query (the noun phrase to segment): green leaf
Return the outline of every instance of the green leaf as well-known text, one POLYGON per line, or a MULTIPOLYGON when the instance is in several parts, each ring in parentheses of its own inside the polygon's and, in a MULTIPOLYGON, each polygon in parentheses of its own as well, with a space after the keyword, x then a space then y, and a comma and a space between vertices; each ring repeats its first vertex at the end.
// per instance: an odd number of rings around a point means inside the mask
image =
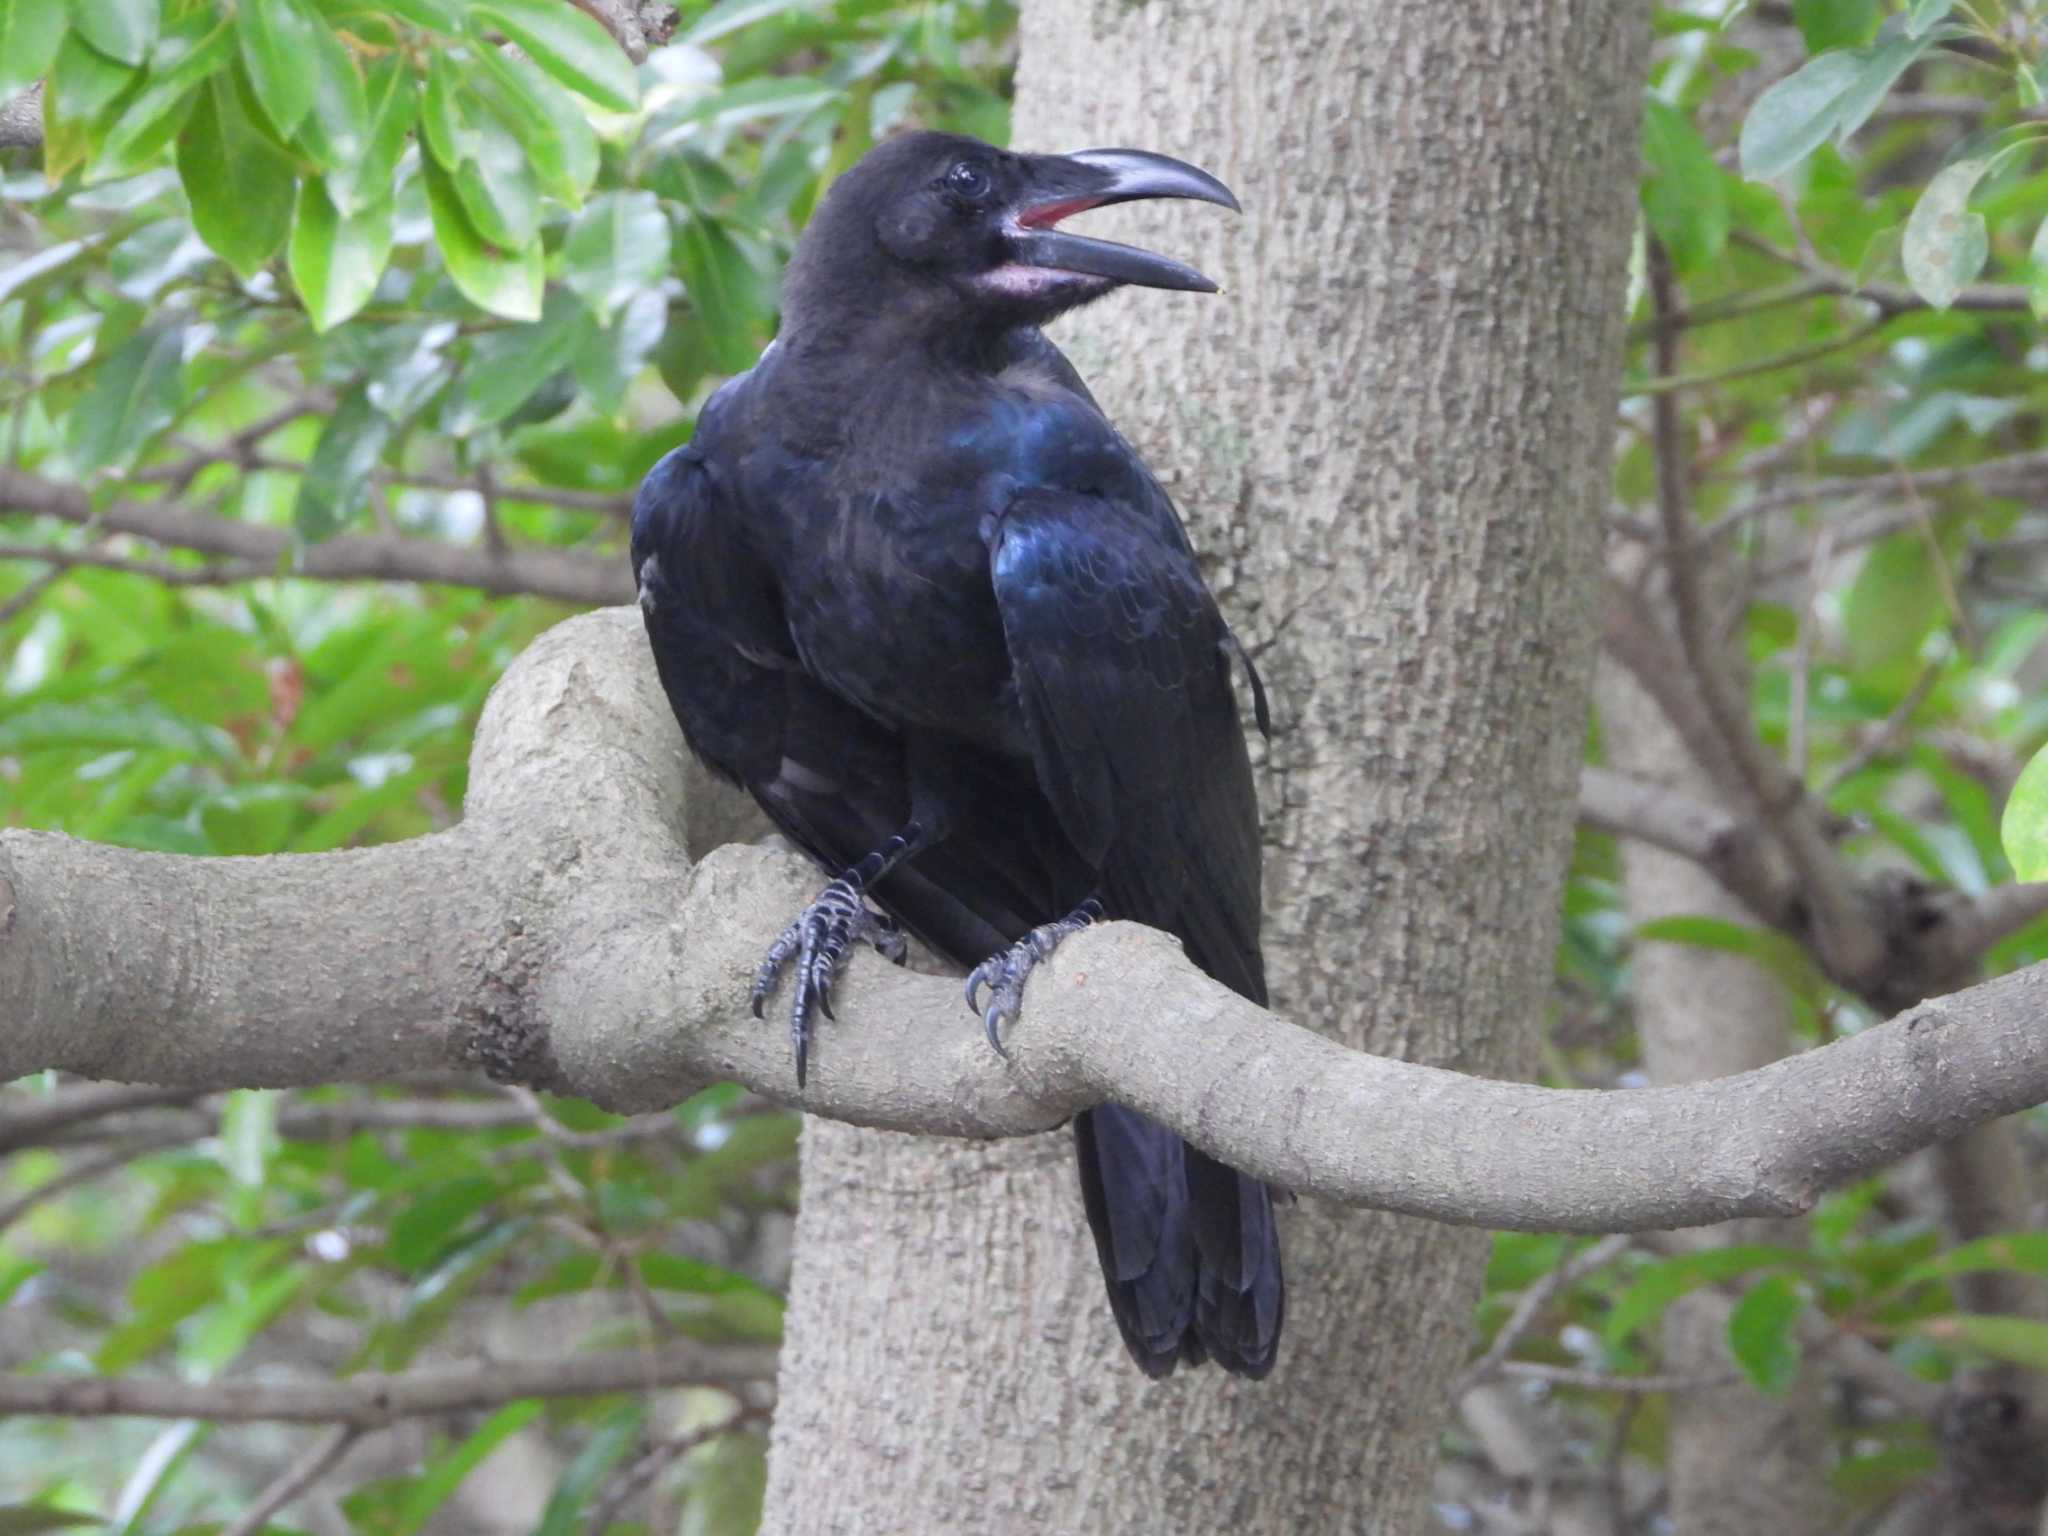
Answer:
POLYGON ((1653 1262, 1639 1269, 1612 1305, 1604 1329, 1605 1340, 1612 1348, 1625 1343, 1633 1334, 1656 1323, 1671 1303, 1703 1285, 1722 1282, 1762 1268, 1806 1268, 1812 1261, 1805 1251, 1766 1245, 1737 1244, 1653 1262))
POLYGON ((749 1433, 722 1434, 686 1459, 687 1492, 675 1536, 723 1536, 729 1532, 756 1530, 760 1525, 767 1482, 766 1446, 762 1437, 749 1433))
POLYGON ((1794 0, 1793 16, 1809 54, 1818 54, 1834 48, 1859 46, 1869 41, 1878 21, 1876 0, 1794 0))
POLYGON ((236 6, 237 29, 243 63, 255 95, 279 136, 291 137, 312 108, 322 28, 304 12, 298 0, 265 0, 236 6))
POLYGON ((460 1231, 469 1218, 497 1201, 503 1191, 497 1181, 480 1175, 449 1181, 411 1203, 390 1227, 387 1243, 394 1264, 413 1273, 428 1267, 459 1240, 460 1231))
POLYGON ((608 328, 589 326, 570 364, 577 384, 594 405, 607 413, 618 414, 624 404, 627 387, 664 336, 668 320, 667 302, 659 290, 645 289, 636 295, 608 328))
POLYGON ((1745 1294, 1729 1314, 1728 1345, 1733 1359, 1759 1391, 1772 1396, 1782 1395, 1797 1377, 1803 1351, 1794 1330, 1805 1303, 1798 1281, 1788 1274, 1775 1274, 1760 1281, 1745 1294))
POLYGON ((468 81, 520 139, 541 189, 572 207, 578 206, 595 181, 600 164, 596 137, 580 105, 527 61, 487 48, 477 59, 482 68, 468 81))
POLYGON ((423 28, 448 34, 459 34, 462 28, 462 7, 456 0, 382 0, 385 9, 423 28))
POLYGON ((608 192, 592 201, 573 222, 563 248, 563 279, 605 326, 637 294, 658 284, 667 271, 671 253, 671 231, 658 199, 652 192, 608 192))
POLYGON ((0 0, 0 102, 46 76, 66 32, 67 18, 64 0, 0 0))
POLYGON ((1917 293, 1936 309, 1946 309, 1982 269, 1989 255, 1989 239, 1984 217, 1967 209, 1968 199, 1993 162, 1989 157, 1958 161, 1938 171, 1924 190, 1907 221, 1901 254, 1907 278, 1917 293))
POLYGON ((248 1186, 262 1185, 269 1162, 278 1145, 276 1090, 235 1090, 228 1095, 221 1111, 220 1134, 226 1168, 235 1182, 248 1186))
POLYGON ((755 277, 743 252, 720 224, 701 215, 692 215, 674 232, 674 254, 692 304, 703 325, 717 371, 735 373, 749 367, 758 351, 760 331, 766 319, 754 299, 755 277))
POLYGON ((1861 61, 1857 77, 1838 99, 1832 134, 1837 144, 1842 144, 1868 120, 1903 72, 1921 57, 1939 39, 1932 37, 1907 37, 1895 38, 1855 51, 1853 55, 1861 61))
POLYGON ((2021 1232, 1996 1235, 1962 1244, 1944 1254, 1915 1266, 1898 1279, 1897 1285, 1902 1289, 1936 1279, 1961 1274, 1991 1271, 2006 1271, 2048 1274, 2048 1232, 2021 1232))
POLYGON ((188 108, 187 96, 232 57, 234 42, 231 27, 224 21, 200 36, 183 27, 166 33, 145 84, 121 112, 102 144, 102 154, 111 160, 129 160, 145 155, 177 128, 177 120, 166 122, 181 108, 188 108))
POLYGON ((329 194, 343 214, 358 212, 390 199, 397 180, 397 169, 419 106, 412 70, 398 57, 386 57, 372 64, 364 90, 367 114, 362 151, 327 177, 329 194))
POLYGON ((2048 321, 2048 219, 2044 219, 2036 231, 2029 250, 2028 291, 2029 309, 2037 321, 2048 321))
POLYGON ((629 1454, 640 1436, 647 1400, 637 1393, 614 1406, 563 1471, 533 1536, 570 1536, 581 1529, 580 1520, 595 1493, 618 1464, 629 1454))
POLYGON ((1828 138, 1836 126, 1840 101, 1861 76, 1863 65, 1859 49, 1824 53, 1760 94, 1745 119, 1739 138, 1739 160, 1744 177, 1754 180, 1770 180, 1793 168, 1828 138))
POLYGON ((94 469, 128 461, 150 437, 172 419, 183 398, 182 370, 185 329, 180 322, 158 322, 141 330, 95 368, 91 387, 75 408, 69 424, 72 451, 83 468, 94 469))
POLYGON ((1917 1326, 1917 1331, 1944 1344, 1963 1347, 1991 1357, 2039 1371, 2048 1371, 2048 1324, 2016 1316, 1962 1313, 1928 1319, 1917 1326))
POLYGON ((139 71, 100 54, 73 31, 64 36, 47 80, 44 107, 45 134, 44 172, 53 182, 86 161, 94 147, 94 131, 101 118, 139 78, 139 71))
POLYGON ((294 284, 316 330, 326 332, 354 315, 368 302, 388 261, 392 242, 392 203, 386 202, 345 220, 337 213, 319 177, 309 177, 301 186, 291 235, 289 262, 294 284))
POLYGON ((468 9, 472 31, 480 36, 493 26, 524 50, 544 72, 601 106, 617 112, 632 111, 638 104, 638 86, 633 66, 611 35, 594 19, 576 7, 553 0, 475 0, 468 9))
POLYGON ((1909 37, 1919 37, 1947 16, 1953 8, 1955 0, 1914 0, 1906 14, 1905 31, 1909 37))
POLYGON ((143 65, 156 41, 161 21, 161 0, 75 0, 71 23, 79 35, 96 50, 115 61, 132 66, 143 65))
POLYGON ((1672 942, 1743 955, 1780 981, 1794 996, 1811 996, 1819 990, 1820 981, 1810 956, 1798 942, 1778 932, 1727 920, 1697 915, 1680 915, 1640 923, 1633 931, 1634 940, 1672 942))
POLYGON ((702 48, 709 43, 769 16, 801 8, 806 0, 718 0, 676 41, 702 48))
POLYGON ((2048 880, 2048 747, 2042 748, 2030 759, 2014 784, 2001 817, 2000 841, 2017 879, 2027 882, 2048 880))
POLYGON ((544 278, 543 256, 538 240, 510 253, 488 245, 468 222, 461 199, 447 173, 430 157, 421 161, 434 233, 450 276, 461 293, 480 308, 513 321, 533 321, 541 317, 544 278))
POLYGON ((104 1527, 104 1517, 38 1505, 9 1504, 0 1508, 0 1536, 39 1536, 43 1533, 87 1526, 104 1527))
POLYGON ((455 1492, 467 1476, 506 1440, 541 1416, 542 1406, 538 1401, 528 1400, 511 1403, 491 1415, 453 1450, 428 1457, 425 1467, 406 1494, 390 1524, 377 1527, 384 1536, 415 1536, 455 1492))
POLYGON ((733 1271, 680 1255, 659 1251, 646 1251, 637 1257, 636 1263, 642 1278, 651 1287, 658 1290, 672 1290, 704 1295, 745 1295, 770 1302, 779 1313, 783 1306, 782 1297, 750 1278, 733 1271))
POLYGON ((520 140, 495 114, 480 108, 470 121, 469 142, 474 152, 451 169, 450 176, 472 228, 489 244, 508 251, 522 249, 537 238, 539 226, 539 187, 520 140))
POLYGON ((299 124, 295 140, 322 169, 335 174, 328 181, 329 197, 345 217, 363 208, 362 194, 375 190, 371 202, 387 199, 392 191, 388 183, 377 189, 366 188, 350 171, 364 155, 370 136, 368 103, 352 51, 327 27, 315 28, 310 109, 299 124))
POLYGON ((547 294, 541 320, 532 325, 506 328, 479 339, 463 375, 463 387, 475 415, 470 427, 501 422, 520 408, 546 380, 567 366, 591 325, 587 315, 569 292, 557 288, 547 294))
POLYGON ((278 250, 290 231, 296 180, 295 170, 249 122, 236 91, 226 78, 215 78, 202 91, 178 139, 177 165, 191 210, 193 226, 201 239, 245 280, 252 278, 278 250))
POLYGON ((1718 257, 1729 233, 1730 209, 1722 175, 1703 139, 1684 115, 1656 97, 1646 97, 1642 145, 1648 174, 1642 185, 1643 209, 1652 229, 1664 243, 1680 273, 1688 273, 1718 257))
POLYGON ((1948 613, 1946 597, 1925 539, 1917 532, 1894 535, 1870 547, 1843 602, 1843 617, 1853 665, 1858 672, 1890 674, 1915 666, 1927 635, 1948 613))
POLYGON ((392 422, 371 406, 361 386, 344 397, 323 430, 301 482, 292 513, 296 533, 309 545, 333 536, 355 519, 367 507, 370 477, 390 435, 392 422))

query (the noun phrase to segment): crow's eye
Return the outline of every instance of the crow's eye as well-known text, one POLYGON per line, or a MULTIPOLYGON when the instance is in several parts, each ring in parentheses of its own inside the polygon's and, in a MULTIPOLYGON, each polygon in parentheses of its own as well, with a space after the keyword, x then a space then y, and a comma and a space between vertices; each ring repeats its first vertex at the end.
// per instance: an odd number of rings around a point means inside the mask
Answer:
POLYGON ((977 201, 986 196, 991 189, 991 182, 987 173, 977 166, 967 162, 962 162, 954 165, 946 175, 946 184, 949 190, 967 201, 977 201))

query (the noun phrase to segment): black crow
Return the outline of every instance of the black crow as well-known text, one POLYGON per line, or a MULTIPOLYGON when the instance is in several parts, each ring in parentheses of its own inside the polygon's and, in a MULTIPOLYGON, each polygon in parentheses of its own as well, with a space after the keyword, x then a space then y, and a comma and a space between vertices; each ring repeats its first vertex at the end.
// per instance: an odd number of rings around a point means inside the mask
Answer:
MULTIPOLYGON (((1176 159, 1125 149, 1052 156, 1009 153, 966 137, 922 132, 884 142, 832 185, 799 242, 786 277, 779 339, 702 407, 692 443, 665 456, 639 490, 630 552, 658 672, 690 748, 715 771, 747 788, 781 830, 833 877, 761 963, 754 1011, 788 969, 797 1079, 803 1084, 815 1013, 831 1016, 831 982, 862 939, 900 958, 906 929, 972 972, 967 991, 997 1048, 1031 969, 1066 934, 1099 918, 1129 918, 1175 933, 1203 971, 1263 1004, 1258 813, 1233 680, 1242 667, 1263 730, 1264 692, 1203 581, 1175 507, 1039 326, 1124 284, 1213 293, 1215 285, 1181 262, 1056 227, 1079 210, 1140 198, 1185 197, 1238 207, 1218 180, 1176 159)), ((1153 1377, 1207 1359, 1254 1378, 1273 1367, 1285 1302, 1271 1192, 1127 1109, 1105 1104, 1076 1118, 1082 1191, 1117 1323, 1134 1358, 1153 1377)))

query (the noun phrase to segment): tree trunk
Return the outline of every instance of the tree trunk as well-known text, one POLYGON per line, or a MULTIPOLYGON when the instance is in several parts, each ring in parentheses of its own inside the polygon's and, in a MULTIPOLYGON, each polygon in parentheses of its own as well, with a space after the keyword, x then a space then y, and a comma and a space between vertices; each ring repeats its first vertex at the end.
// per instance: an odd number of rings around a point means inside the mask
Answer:
MULTIPOLYGON (((1620 354, 1648 7, 1568 0, 1538 6, 1045 0, 1025 7, 1016 144, 1038 150, 1121 143, 1183 155, 1222 176, 1250 210, 1240 223, 1207 209, 1135 209, 1146 242, 1192 260, 1224 285, 1219 299, 1131 293, 1065 324, 1055 336, 1183 507, 1225 608, 1258 655, 1274 695, 1275 735, 1261 762, 1267 816, 1267 947, 1276 1005, 1355 1046, 1487 1074, 1527 1074, 1549 976, 1585 717, 1600 520, 1620 354)), ((1486 1247, 1481 1234, 1300 1204, 1282 1216, 1291 1295, 1279 1369, 1261 1385, 1199 1370, 1154 1386, 1128 1362, 1110 1325, 1063 1135, 976 1148, 810 1123, 803 1146, 804 1189, 765 1528, 771 1531, 1407 1531, 1416 1519, 1486 1247)))

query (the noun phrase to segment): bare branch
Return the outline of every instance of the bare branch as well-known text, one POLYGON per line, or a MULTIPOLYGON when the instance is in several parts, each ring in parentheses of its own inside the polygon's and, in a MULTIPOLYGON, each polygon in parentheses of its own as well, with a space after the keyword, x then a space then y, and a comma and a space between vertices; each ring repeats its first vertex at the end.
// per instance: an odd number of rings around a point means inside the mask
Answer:
POLYGON ((236 1379, 207 1382, 133 1378, 0 1375, 0 1413, 74 1417, 111 1416, 202 1419, 218 1422, 304 1422, 340 1424, 367 1431, 404 1419, 494 1408, 519 1399, 609 1395, 685 1385, 736 1388, 774 1380, 776 1349, 770 1345, 710 1345, 694 1343, 651 1351, 628 1351, 395 1373, 365 1373, 334 1381, 236 1379))
POLYGON ((291 540, 284 530, 197 513, 169 503, 118 502, 96 512, 83 489, 0 467, 0 512, 45 515, 107 531, 138 535, 166 545, 230 557, 275 574, 318 580, 376 579, 431 582, 474 587, 501 594, 532 594, 580 604, 614 603, 631 599, 632 583, 624 558, 605 559, 564 550, 512 549, 499 553, 416 538, 389 536, 341 536, 310 547, 296 565, 290 564, 291 540))
POLYGON ((1721 810, 1668 787, 1591 765, 1582 772, 1579 815, 1583 822, 1619 836, 1630 836, 1698 863, 1765 922, 1777 927, 1788 924, 1796 891, 1785 871, 1772 860, 1755 823, 1743 823, 1721 810))
POLYGON ((1610 1263, 1626 1251, 1633 1239, 1625 1233, 1607 1237, 1541 1276, 1526 1289, 1486 1350, 1455 1378, 1448 1394, 1455 1401, 1503 1366, 1512 1350, 1542 1311, 1558 1293, 1586 1275, 1610 1263))
POLYGON ((143 576, 167 585, 180 586, 224 585, 274 573, 274 569, 246 561, 212 565, 182 566, 125 558, 94 547, 83 548, 48 545, 0 543, 0 561, 37 562, 61 571, 81 568, 104 569, 143 576))
POLYGON ((692 866, 682 839, 711 791, 691 774, 632 609, 571 619, 533 644, 495 690, 476 735, 467 819, 452 831, 381 849, 254 860, 150 855, 23 831, 0 832, 0 1077, 44 1068, 204 1087, 309 1083, 486 1064, 502 1079, 567 1090, 627 1112, 670 1105, 707 1081, 735 1078, 771 1098, 852 1123, 936 1134, 998 1137, 1046 1129, 1107 1098, 1132 1106, 1239 1168, 1309 1194, 1470 1224, 1576 1231, 1651 1229, 1805 1210, 1825 1189, 1983 1121, 2048 1099, 2047 966, 1913 1008, 1891 1023, 1754 1072, 1681 1087, 1594 1094, 1482 1079, 1352 1052, 1254 1006, 1194 970, 1167 936, 1120 922, 1077 936, 1034 979, 1008 1062, 989 1052, 952 982, 857 959, 836 999, 840 1021, 818 1040, 808 1092, 797 1095, 783 1034, 752 1019, 747 996, 758 957, 818 879, 791 854, 730 845, 692 866))
POLYGON ((1707 1389, 1731 1385, 1743 1379, 1738 1371, 1707 1374, 1649 1374, 1634 1376, 1527 1361, 1503 1361, 1496 1367, 1500 1375, 1545 1382, 1549 1384, 1618 1392, 1653 1393, 1707 1389))
MULTIPOLYGON (((1732 238, 1768 257, 1798 269, 1825 284, 1825 291, 1866 301, 1886 316, 1928 309, 1930 304, 1912 289, 1881 283, 1862 283, 1808 255, 1784 251, 1745 231, 1736 231, 1732 238)), ((1946 308, 1965 311, 2031 313, 2027 287, 2016 284, 1976 284, 1963 287, 1946 308)))
MULTIPOLYGON (((1677 636, 1705 712, 1741 774, 1754 805, 1794 867, 1812 919, 1813 941, 1822 961, 1834 975, 1855 978, 1873 974, 1885 959, 1879 937, 1857 902, 1847 872, 1806 810, 1803 786, 1756 736, 1714 643, 1699 584, 1699 570, 1693 554, 1695 540, 1677 405, 1668 393, 1653 397, 1654 444, 1657 462, 1657 507, 1668 555, 1667 565, 1677 636)), ((1654 312, 1666 318, 1675 310, 1674 281, 1669 261, 1659 241, 1649 242, 1647 267, 1654 312)), ((1675 372, 1677 332, 1666 319, 1658 331, 1657 366, 1662 374, 1675 372)))
POLYGON ((49 1142, 84 1122, 136 1110, 188 1103, 200 1095, 193 1089, 95 1083, 68 1086, 44 1097, 17 1092, 0 1093, 0 1152, 49 1142))
POLYGON ((285 1468, 280 1474, 231 1525, 223 1529, 219 1536, 258 1536, 272 1515, 313 1486, 342 1459, 365 1431, 358 1426, 343 1424, 315 1440, 300 1457, 285 1468))

